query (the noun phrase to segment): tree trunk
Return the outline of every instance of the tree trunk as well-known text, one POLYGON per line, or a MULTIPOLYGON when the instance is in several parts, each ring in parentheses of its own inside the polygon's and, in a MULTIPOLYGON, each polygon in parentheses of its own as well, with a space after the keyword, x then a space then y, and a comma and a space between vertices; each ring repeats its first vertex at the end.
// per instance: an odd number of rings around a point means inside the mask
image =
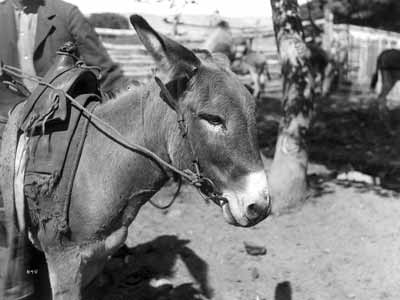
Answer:
POLYGON ((284 114, 280 122, 279 133, 274 157, 269 176, 270 185, 274 212, 279 214, 294 208, 305 200, 307 189, 307 180, 306 176, 308 161, 306 145, 306 137, 313 114, 314 104, 313 99, 314 95, 313 90, 314 82, 310 67, 310 52, 305 43, 302 25, 299 16, 297 0, 270 0, 273 14, 273 21, 277 46, 282 67, 283 83, 283 91, 282 104, 284 114))

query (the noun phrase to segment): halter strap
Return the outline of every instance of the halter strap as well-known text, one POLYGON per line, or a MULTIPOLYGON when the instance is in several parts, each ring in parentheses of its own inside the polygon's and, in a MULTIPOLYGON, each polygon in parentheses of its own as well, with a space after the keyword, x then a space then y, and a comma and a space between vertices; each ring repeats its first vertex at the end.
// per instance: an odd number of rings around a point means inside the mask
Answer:
MULTIPOLYGON (((199 191, 207 197, 206 200, 210 200, 217 204, 218 206, 222 206, 227 200, 222 194, 218 191, 214 183, 211 179, 206 177, 201 174, 199 160, 194 148, 192 141, 188 136, 188 127, 184 118, 184 114, 178 106, 176 107, 177 119, 178 127, 181 133, 182 138, 186 140, 189 145, 190 152, 191 152, 193 168, 194 168, 194 173, 190 170, 184 170, 184 172, 189 172, 195 175, 195 181, 191 182, 192 185, 196 187, 199 191)), ((154 79, 169 103, 177 102, 176 101, 171 94, 159 77, 155 76, 154 79)))

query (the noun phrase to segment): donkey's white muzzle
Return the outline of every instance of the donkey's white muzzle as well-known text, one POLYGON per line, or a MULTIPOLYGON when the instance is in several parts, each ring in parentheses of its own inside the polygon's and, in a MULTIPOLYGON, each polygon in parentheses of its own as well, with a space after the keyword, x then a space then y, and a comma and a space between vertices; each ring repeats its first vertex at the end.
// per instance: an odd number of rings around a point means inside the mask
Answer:
POLYGON ((260 171, 251 173, 243 179, 244 184, 242 189, 236 190, 227 190, 222 194, 227 198, 229 203, 223 207, 223 211, 228 223, 245 227, 254 225, 267 217, 271 211, 271 201, 266 174, 263 169, 260 171))

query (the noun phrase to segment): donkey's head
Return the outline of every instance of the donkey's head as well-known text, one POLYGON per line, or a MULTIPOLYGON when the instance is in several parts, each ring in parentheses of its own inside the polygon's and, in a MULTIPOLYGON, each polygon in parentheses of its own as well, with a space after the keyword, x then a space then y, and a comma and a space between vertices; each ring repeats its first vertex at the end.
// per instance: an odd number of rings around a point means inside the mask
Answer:
POLYGON ((222 210, 226 220, 231 224, 242 226, 252 226, 267 217, 271 209, 267 180, 257 143, 255 117, 255 101, 244 86, 230 70, 228 61, 224 55, 212 55, 206 51, 191 51, 174 41, 156 32, 141 16, 133 15, 130 19, 141 41, 155 60, 161 72, 167 88, 171 97, 161 97, 168 105, 175 118, 183 116, 188 131, 184 138, 181 133, 172 133, 168 140, 168 151, 173 164, 181 168, 191 167, 191 160, 195 158, 199 163, 202 174, 213 181, 218 192, 228 200, 221 202, 222 210))

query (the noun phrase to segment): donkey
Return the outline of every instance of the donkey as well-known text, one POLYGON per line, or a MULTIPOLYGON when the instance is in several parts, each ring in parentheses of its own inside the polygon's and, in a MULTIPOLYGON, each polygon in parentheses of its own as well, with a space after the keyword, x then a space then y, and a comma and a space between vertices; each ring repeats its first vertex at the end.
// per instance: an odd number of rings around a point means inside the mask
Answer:
POLYGON ((386 111, 387 100, 386 98, 389 93, 396 83, 400 78, 400 50, 394 49, 388 49, 381 52, 377 59, 376 70, 372 77, 370 86, 371 90, 375 90, 378 79, 379 73, 381 74, 382 87, 379 93, 377 102, 379 107, 382 111, 386 111))
POLYGON ((328 96, 332 89, 333 84, 337 81, 339 73, 339 66, 336 60, 326 51, 319 45, 313 42, 309 42, 307 45, 310 51, 311 55, 310 60, 311 68, 315 74, 316 88, 317 86, 316 92, 324 97, 328 96))
POLYGON ((251 79, 252 83, 252 93, 254 97, 258 99, 265 88, 267 79, 271 82, 271 77, 267 60, 267 56, 263 53, 252 50, 252 45, 253 39, 249 38, 242 41, 237 49, 236 60, 232 64, 232 70, 237 74, 250 74, 251 79))
MULTIPOLYGON (((226 201, 219 201, 220 208, 227 223, 244 227, 253 226, 267 217, 271 210, 271 200, 269 196, 267 180, 257 143, 255 120, 255 101, 236 76, 230 71, 229 64, 225 57, 204 52, 197 54, 154 30, 141 16, 133 15, 130 20, 140 40, 156 62, 160 71, 159 76, 172 97, 164 97, 157 77, 145 85, 118 95, 114 100, 99 105, 95 111, 95 115, 109 123, 130 141, 143 146, 181 170, 193 169, 193 159, 198 160, 201 174, 213 181, 215 188, 226 201), (179 114, 183 115, 186 126, 183 134, 177 121, 179 114)), ((127 237, 128 227, 135 218, 139 210, 167 181, 171 173, 145 155, 129 150, 99 130, 94 121, 90 125, 73 186, 69 211, 70 237, 61 244, 56 240, 49 238, 45 228, 39 227, 33 228, 29 215, 30 208, 21 203, 9 204, 14 202, 14 193, 22 193, 11 182, 20 175, 24 159, 24 137, 16 138, 16 119, 23 105, 19 105, 13 112, 6 126, 0 159, 1 187, 7 206, 7 213, 10 227, 15 206, 17 223, 26 226, 30 242, 44 253, 47 262, 53 299, 82 299, 82 287, 87 286, 101 271, 108 257, 123 245, 127 237), (21 158, 21 165, 16 169, 16 155, 21 158)))

